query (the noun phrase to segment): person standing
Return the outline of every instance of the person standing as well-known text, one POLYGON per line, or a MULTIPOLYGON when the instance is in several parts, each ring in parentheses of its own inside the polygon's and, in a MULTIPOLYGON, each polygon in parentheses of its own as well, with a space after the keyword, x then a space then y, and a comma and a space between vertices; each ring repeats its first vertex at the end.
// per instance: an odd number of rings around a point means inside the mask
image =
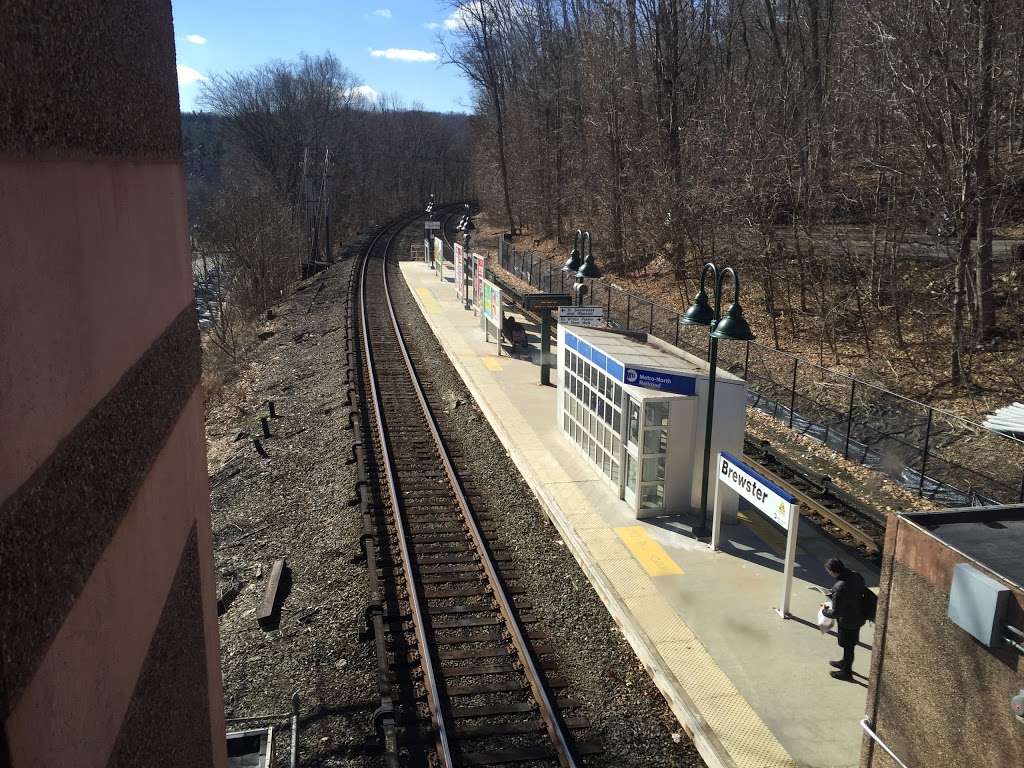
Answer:
POLYGON ((836 620, 838 644, 844 651, 841 660, 829 662, 836 669, 830 673, 831 677, 841 680, 852 680, 852 669, 855 649, 859 641, 859 633, 866 620, 863 596, 866 587, 863 576, 849 569, 839 558, 831 558, 825 564, 826 571, 836 580, 831 592, 831 608, 826 604, 822 604, 822 612, 825 616, 836 620))

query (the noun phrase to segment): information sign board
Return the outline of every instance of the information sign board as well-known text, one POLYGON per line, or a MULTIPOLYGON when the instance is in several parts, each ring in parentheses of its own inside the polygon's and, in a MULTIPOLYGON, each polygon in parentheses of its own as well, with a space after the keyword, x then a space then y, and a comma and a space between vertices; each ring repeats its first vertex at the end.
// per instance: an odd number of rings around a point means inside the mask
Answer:
POLYGON ((483 294, 481 308, 484 317, 492 321, 496 321, 500 299, 500 289, 489 281, 484 280, 483 285, 483 294))
POLYGON ((485 341, 490 341, 489 334, 493 329, 497 347, 497 355, 501 355, 503 312, 501 291, 499 287, 490 281, 483 279, 482 284, 481 315, 481 323, 485 331, 485 341))
POLYGON ((734 490, 773 522, 787 531, 786 547, 784 559, 784 581, 781 606, 775 610, 784 618, 788 617, 796 553, 799 512, 796 497, 726 451, 721 451, 718 456, 711 548, 718 551, 720 545, 722 506, 721 492, 724 485, 734 490))
POLYGON ((696 379, 693 377, 656 370, 632 367, 626 367, 623 379, 625 383, 643 388, 683 395, 694 395, 696 390, 696 379))
POLYGON ((455 287, 456 293, 459 298, 464 300, 465 281, 463 257, 464 250, 461 244, 455 243, 453 247, 454 256, 455 278, 455 287))
POLYGON ((789 531, 789 508, 796 499, 763 477, 757 472, 735 459, 729 452, 721 452, 718 467, 719 480, 738 492, 740 496, 748 500, 770 519, 785 530, 789 531))
POLYGON ((444 272, 443 241, 439 238, 434 238, 433 256, 439 278, 444 281, 444 272))
POLYGON ((606 326, 605 317, 605 308, 600 306, 560 306, 558 319, 560 324, 588 327, 602 327, 606 326))
POLYGON ((473 303, 475 307, 481 306, 483 285, 485 278, 485 268, 486 260, 484 256, 477 254, 472 255, 474 265, 473 284, 473 303))
POLYGON ((570 306, 572 303, 572 297, 568 294, 539 293, 523 294, 523 308, 530 311, 539 310, 555 310, 564 306, 570 306))
POLYGON ((441 227, 441 223, 437 221, 426 221, 425 224, 425 230, 439 230, 441 227))

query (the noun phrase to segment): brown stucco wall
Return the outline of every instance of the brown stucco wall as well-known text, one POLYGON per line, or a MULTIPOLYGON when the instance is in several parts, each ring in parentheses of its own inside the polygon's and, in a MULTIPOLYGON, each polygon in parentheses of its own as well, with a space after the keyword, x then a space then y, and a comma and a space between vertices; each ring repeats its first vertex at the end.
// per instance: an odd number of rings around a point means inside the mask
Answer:
POLYGON ((170 0, 5 0, 0 15, 0 50, 7 65, 0 68, 0 155, 51 157, 95 157, 178 161, 182 151, 170 0))
POLYGON ((0 716, 4 720, 0 762, 15 766, 226 765, 224 727, 200 371, 200 355, 191 281, 171 6, 169 0, 11 0, 0 17, 0 213, 0 435, 0 716))
MULTIPOLYGON (((968 560, 902 518, 891 524, 886 541, 888 562, 883 570, 880 607, 884 607, 875 635, 875 659, 867 711, 879 735, 907 765, 952 768, 1017 768, 1024 765, 1024 728, 1010 713, 1009 700, 1024 684, 1024 658, 1011 649, 989 650, 946 618, 952 567, 968 560)), ((865 738, 861 764, 867 768, 890 768, 896 765, 881 749, 865 738)), ((1024 594, 1017 588, 1009 619, 1018 626, 1024 625, 1024 594)))
POLYGON ((207 768, 214 761, 210 742, 196 739, 189 724, 196 719, 208 720, 210 702, 205 695, 206 657, 191 650, 203 646, 202 585, 197 535, 194 528, 189 536, 168 597, 151 642, 129 706, 108 763, 108 768, 162 768, 207 768))
POLYGON ((169 163, 148 164, 119 161, 59 161, 0 158, 0 258, 11 261, 0 284, 0 361, 0 426, 20 439, 0 441, 0 499, 6 498, 35 472, 76 424, 110 392, 192 300, 191 267, 184 238, 188 229, 181 166, 169 163))

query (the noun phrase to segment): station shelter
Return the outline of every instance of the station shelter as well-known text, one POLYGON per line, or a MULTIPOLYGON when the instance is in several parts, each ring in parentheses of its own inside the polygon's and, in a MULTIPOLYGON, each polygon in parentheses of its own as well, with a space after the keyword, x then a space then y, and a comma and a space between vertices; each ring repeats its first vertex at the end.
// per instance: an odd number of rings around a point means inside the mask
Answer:
MULTIPOLYGON (((709 372, 708 363, 648 334, 560 324, 558 330, 559 357, 557 416, 567 438, 572 440, 638 518, 686 513, 699 509, 709 372)), ((715 459, 721 450, 742 454, 745 425, 746 382, 720 368, 717 373, 712 448, 712 477, 715 459)), ((735 520, 739 496, 727 489, 723 498, 723 516, 727 522, 735 520)))

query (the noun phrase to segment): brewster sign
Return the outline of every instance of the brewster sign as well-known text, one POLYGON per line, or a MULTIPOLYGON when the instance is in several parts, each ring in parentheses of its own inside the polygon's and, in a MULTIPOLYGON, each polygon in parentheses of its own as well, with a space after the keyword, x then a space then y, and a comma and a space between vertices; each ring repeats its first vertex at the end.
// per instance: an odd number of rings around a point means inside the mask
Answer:
POLYGON ((789 527, 789 496, 785 499, 771 487, 765 485, 768 481, 764 480, 751 469, 733 459, 727 452, 722 452, 719 457, 720 465, 719 477, 721 481, 738 492, 778 525, 788 531, 789 527))
POLYGON ((784 579, 780 605, 775 611, 784 618, 788 619, 796 554, 796 547, 799 518, 797 500, 791 493, 772 482, 725 450, 718 454, 718 475, 715 493, 711 546, 713 550, 720 550, 722 509, 721 486, 725 485, 734 490, 772 521, 787 531, 787 535, 783 569, 784 579))

